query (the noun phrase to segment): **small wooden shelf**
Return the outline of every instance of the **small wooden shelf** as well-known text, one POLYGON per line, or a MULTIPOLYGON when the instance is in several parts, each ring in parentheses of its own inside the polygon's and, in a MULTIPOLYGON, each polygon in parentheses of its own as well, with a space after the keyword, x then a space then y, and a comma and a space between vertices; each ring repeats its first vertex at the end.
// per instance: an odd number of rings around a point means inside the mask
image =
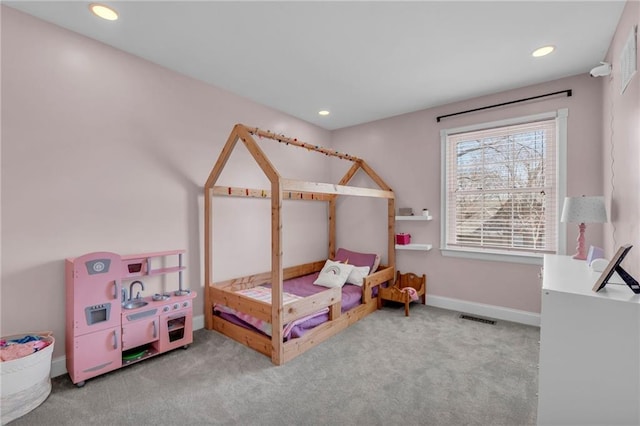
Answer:
POLYGON ((179 272, 178 278, 180 289, 182 284, 182 272, 186 270, 186 266, 182 266, 182 256, 185 252, 185 249, 157 252, 130 255, 121 257, 123 266, 123 279, 131 279, 148 276, 156 276, 179 272), (177 265, 164 267, 157 266, 153 269, 152 264, 152 259, 156 259, 170 256, 177 256, 177 265))
POLYGON ((432 245, 431 244, 427 244, 411 243, 413 244, 408 244, 404 245, 396 244, 395 247, 396 250, 405 250, 424 251, 428 251, 432 249, 432 245))
POLYGON ((395 220, 398 221, 429 221, 433 219, 433 216, 427 216, 416 215, 412 216, 395 216, 395 220))
POLYGON ((186 270, 186 266, 176 266, 174 267, 169 267, 156 269, 148 271, 147 275, 151 276, 165 274, 169 273, 182 271, 186 270))
POLYGON ((136 254, 121 256, 122 261, 141 259, 156 257, 161 257, 186 253, 186 249, 179 249, 177 250, 172 250, 156 252, 152 252, 140 254, 136 254))

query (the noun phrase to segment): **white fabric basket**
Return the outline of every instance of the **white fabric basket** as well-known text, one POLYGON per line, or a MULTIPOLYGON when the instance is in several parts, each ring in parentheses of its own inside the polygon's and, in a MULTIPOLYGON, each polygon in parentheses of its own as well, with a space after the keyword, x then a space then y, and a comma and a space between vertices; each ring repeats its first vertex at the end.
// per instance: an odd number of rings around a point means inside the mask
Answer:
POLYGON ((30 333, 3 337, 4 340, 18 339, 27 335, 41 336, 42 340, 51 342, 48 346, 30 355, 10 361, 0 362, 0 387, 1 391, 0 410, 1 424, 3 425, 33 410, 46 400, 51 390, 51 382, 50 377, 51 361, 55 340, 50 332, 40 333, 30 333))

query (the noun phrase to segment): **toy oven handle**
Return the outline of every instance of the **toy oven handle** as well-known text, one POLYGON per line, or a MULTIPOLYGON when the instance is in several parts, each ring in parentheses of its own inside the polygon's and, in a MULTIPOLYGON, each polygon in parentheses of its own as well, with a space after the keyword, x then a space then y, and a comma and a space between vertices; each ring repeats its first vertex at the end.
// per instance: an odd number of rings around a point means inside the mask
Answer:
POLYGON ((114 280, 114 292, 113 299, 118 299, 119 293, 118 289, 119 285, 118 284, 118 280, 114 280))

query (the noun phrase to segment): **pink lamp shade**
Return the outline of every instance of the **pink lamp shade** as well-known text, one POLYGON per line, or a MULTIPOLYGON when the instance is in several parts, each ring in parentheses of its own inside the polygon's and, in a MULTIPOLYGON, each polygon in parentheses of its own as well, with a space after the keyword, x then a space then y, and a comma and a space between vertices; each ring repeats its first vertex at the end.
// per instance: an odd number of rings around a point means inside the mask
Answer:
POLYGON ((579 234, 577 240, 576 254, 572 257, 575 259, 586 260, 585 237, 586 223, 603 223, 607 222, 607 216, 604 201, 604 197, 600 196, 583 196, 579 197, 566 197, 564 203, 561 221, 571 223, 579 223, 579 234))

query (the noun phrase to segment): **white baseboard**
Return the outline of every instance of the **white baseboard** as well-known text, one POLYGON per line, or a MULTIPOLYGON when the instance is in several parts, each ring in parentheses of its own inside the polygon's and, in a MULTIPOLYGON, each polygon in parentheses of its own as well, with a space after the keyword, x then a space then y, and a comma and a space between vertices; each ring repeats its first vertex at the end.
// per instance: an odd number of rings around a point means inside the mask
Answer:
POLYGON ((50 375, 51 378, 63 375, 67 373, 66 364, 66 356, 63 355, 63 356, 52 359, 52 361, 50 375))
MULTIPOLYGON (((66 364, 66 356, 63 355, 52 360, 50 375, 51 378, 63 375, 67 373, 66 364)), ((204 328, 204 315, 193 316, 193 331, 204 328)))
POLYGON ((427 305, 481 316, 535 326, 540 326, 540 314, 531 312, 473 302, 433 295, 427 295, 426 302, 427 305))
POLYGON ((204 314, 196 316, 193 317, 193 329, 194 331, 197 330, 204 328, 204 314))

